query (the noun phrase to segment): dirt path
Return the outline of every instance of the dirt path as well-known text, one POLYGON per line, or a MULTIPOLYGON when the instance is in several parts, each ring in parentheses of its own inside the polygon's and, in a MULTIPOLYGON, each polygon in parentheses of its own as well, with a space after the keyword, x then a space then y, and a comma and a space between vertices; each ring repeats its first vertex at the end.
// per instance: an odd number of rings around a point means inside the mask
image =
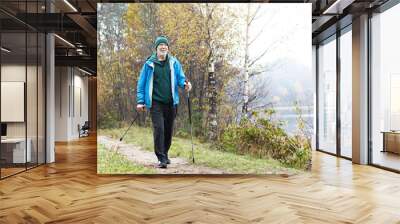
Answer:
POLYGON ((157 163, 157 159, 154 153, 147 151, 143 150, 139 147, 131 144, 127 144, 111 138, 106 136, 98 136, 98 143, 102 144, 109 150, 117 150, 120 154, 124 155, 131 161, 137 164, 140 164, 149 168, 155 169, 157 173, 162 174, 227 174, 228 172, 222 170, 201 166, 192 163, 183 158, 176 157, 174 158, 170 158, 172 164, 169 164, 167 169, 160 169, 156 167, 157 163))

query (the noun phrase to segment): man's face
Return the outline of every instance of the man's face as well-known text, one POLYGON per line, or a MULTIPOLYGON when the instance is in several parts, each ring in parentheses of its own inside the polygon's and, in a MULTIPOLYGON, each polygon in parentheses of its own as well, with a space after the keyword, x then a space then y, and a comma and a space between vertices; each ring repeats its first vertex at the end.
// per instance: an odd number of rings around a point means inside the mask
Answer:
POLYGON ((168 45, 167 45, 164 43, 160 43, 157 47, 157 54, 160 55, 166 56, 168 52, 168 45))

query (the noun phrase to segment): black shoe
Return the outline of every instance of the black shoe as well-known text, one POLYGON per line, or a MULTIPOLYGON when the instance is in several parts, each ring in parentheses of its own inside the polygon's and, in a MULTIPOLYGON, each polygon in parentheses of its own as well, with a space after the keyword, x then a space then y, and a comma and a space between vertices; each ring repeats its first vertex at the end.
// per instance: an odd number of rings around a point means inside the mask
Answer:
POLYGON ((157 168, 159 168, 166 169, 167 167, 167 163, 159 162, 157 166, 157 168))
POLYGON ((171 163, 170 159, 167 159, 166 164, 171 164, 171 163))

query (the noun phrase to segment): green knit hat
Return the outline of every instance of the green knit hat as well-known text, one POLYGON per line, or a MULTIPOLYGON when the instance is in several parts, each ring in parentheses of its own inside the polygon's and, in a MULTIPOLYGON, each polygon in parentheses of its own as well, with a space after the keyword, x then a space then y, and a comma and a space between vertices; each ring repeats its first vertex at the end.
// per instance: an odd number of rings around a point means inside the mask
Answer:
POLYGON ((166 36, 160 35, 162 36, 157 37, 154 44, 155 45, 155 49, 157 49, 158 45, 162 43, 167 44, 165 45, 169 46, 169 42, 166 36))

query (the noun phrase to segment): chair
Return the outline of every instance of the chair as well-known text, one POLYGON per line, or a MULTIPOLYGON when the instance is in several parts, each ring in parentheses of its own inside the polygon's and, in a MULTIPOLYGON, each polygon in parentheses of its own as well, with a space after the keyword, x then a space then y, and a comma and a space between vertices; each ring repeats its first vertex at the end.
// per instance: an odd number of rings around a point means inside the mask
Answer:
POLYGON ((85 121, 84 125, 80 127, 79 123, 78 126, 79 138, 83 137, 87 137, 89 135, 89 131, 90 127, 89 121, 85 121))

